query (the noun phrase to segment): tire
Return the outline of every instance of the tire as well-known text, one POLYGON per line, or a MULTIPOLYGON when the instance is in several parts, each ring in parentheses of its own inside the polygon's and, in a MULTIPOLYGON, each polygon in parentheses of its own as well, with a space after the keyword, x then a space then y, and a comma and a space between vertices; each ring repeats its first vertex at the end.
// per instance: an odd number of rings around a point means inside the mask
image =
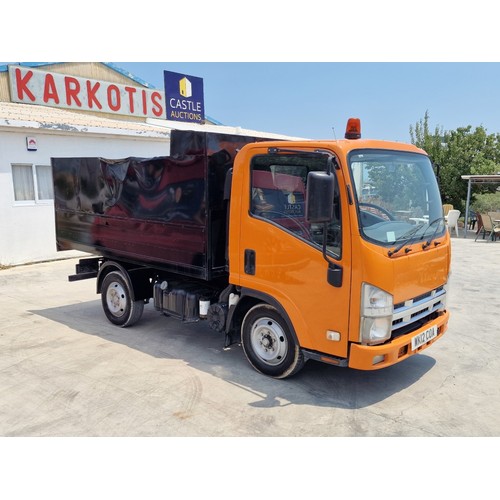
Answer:
POLYGON ((114 324, 121 327, 127 327, 136 323, 142 317, 144 306, 144 300, 133 301, 130 286, 128 281, 119 271, 113 271, 106 275, 103 280, 101 288, 101 301, 104 312, 109 321, 114 324))
POLYGON ((252 366, 259 372, 274 378, 283 379, 295 375, 305 364, 303 353, 290 331, 285 321, 275 308, 267 304, 258 304, 249 310, 245 316, 242 325, 242 345, 245 355, 252 366))

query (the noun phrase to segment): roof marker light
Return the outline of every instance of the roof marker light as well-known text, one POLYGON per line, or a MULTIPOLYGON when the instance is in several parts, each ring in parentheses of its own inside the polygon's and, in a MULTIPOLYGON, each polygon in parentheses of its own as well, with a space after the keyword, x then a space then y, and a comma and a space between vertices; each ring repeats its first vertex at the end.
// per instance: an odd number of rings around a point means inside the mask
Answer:
POLYGON ((361 128, 360 119, 358 118, 349 118, 347 124, 346 128, 345 137, 347 139, 360 139, 361 137, 361 128))

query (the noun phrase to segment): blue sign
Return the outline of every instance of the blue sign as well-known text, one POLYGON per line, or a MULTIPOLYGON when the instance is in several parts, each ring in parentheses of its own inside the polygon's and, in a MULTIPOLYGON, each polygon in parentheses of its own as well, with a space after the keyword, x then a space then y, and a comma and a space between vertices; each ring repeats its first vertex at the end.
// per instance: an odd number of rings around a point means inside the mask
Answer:
POLYGON ((204 123, 205 118, 204 107, 203 78, 201 78, 168 71, 164 71, 165 96, 166 104, 166 119, 178 121, 204 123))

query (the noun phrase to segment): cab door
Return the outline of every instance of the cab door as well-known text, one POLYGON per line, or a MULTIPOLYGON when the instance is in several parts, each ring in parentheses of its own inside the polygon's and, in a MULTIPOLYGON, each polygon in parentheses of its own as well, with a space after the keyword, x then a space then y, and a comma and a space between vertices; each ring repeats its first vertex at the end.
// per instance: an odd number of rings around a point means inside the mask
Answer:
MULTIPOLYGON (((351 244, 345 184, 341 169, 335 170, 337 188, 334 219, 327 227, 327 261, 322 254, 324 224, 312 225, 307 222, 305 211, 308 172, 327 169, 326 156, 301 148, 293 152, 281 152, 253 145, 244 149, 242 163, 246 168, 235 168, 231 207, 230 264, 230 281, 240 285, 246 293, 279 305, 283 314, 289 318, 298 342, 302 348, 343 358, 347 357, 351 274, 351 244), (239 213, 240 224, 235 223, 239 213), (340 276, 340 281, 333 277, 340 276)), ((287 143, 286 151, 292 149, 287 143)))

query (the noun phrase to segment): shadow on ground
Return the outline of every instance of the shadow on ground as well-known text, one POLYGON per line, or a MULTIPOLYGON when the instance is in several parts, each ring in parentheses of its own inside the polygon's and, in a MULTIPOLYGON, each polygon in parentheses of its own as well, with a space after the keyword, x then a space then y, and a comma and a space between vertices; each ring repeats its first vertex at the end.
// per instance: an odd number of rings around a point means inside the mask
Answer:
POLYGON ((175 319, 163 316, 148 305, 140 322, 130 328, 120 328, 110 324, 105 317, 99 300, 72 305, 31 311, 30 312, 67 326, 76 332, 99 337, 105 341, 122 344, 156 358, 176 359, 181 360, 193 368, 208 373, 255 395, 255 400, 249 405, 262 408, 291 405, 311 405, 322 407, 357 409, 373 405, 388 398, 414 384, 434 366, 435 360, 430 356, 419 354, 391 367, 371 372, 336 367, 309 360, 301 372, 289 379, 276 380, 257 373, 249 364, 239 344, 234 344, 227 350, 223 349, 224 336, 213 331, 203 322, 185 324, 175 319))

